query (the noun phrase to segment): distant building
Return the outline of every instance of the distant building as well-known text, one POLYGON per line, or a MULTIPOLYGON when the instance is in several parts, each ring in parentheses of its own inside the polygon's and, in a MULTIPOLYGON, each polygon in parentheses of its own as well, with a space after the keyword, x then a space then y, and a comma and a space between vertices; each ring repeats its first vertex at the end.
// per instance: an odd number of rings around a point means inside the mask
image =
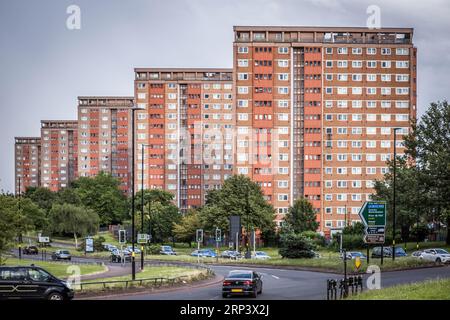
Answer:
POLYGON ((41 141, 40 137, 15 137, 15 194, 19 194, 25 192, 28 187, 38 187, 40 184, 40 163, 41 141))

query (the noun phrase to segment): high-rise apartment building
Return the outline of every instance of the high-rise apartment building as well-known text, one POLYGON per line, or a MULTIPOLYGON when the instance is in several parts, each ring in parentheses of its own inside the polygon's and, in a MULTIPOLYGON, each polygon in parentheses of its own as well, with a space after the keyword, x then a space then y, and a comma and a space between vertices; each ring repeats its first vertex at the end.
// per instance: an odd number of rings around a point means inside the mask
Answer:
POLYGON ((77 129, 78 125, 76 120, 41 120, 41 186, 48 188, 53 191, 57 191, 65 187, 78 176, 77 153, 77 144, 78 136, 77 129))
POLYGON ((15 137, 15 193, 18 194, 25 192, 28 187, 38 187, 40 184, 40 163, 41 141, 40 137, 15 137))
POLYGON ((394 134, 393 128, 397 128, 397 152, 403 153, 402 135, 408 133, 411 122, 416 116, 416 49, 412 43, 413 30, 409 28, 384 28, 378 29, 358 28, 304 27, 246 27, 236 26, 234 30, 233 53, 234 57, 236 121, 238 140, 235 172, 248 175, 262 186, 266 196, 272 202, 278 213, 277 220, 281 220, 294 200, 303 196, 311 201, 317 213, 321 231, 329 234, 360 218, 357 214, 364 201, 369 200, 373 190, 373 180, 382 178, 387 169, 386 160, 392 158, 394 134), (247 141, 238 134, 251 131, 247 141))
POLYGON ((124 192, 128 192, 131 184, 131 150, 132 135, 131 126, 133 102, 133 97, 78 97, 78 175, 81 177, 91 177, 96 175, 102 171, 110 173, 121 181, 121 188, 124 192))
POLYGON ((161 188, 173 193, 177 204, 182 212, 202 206, 207 191, 221 186, 224 180, 233 173, 233 132, 235 120, 234 115, 232 73, 232 69, 181 69, 137 68, 135 72, 135 100, 138 108, 144 109, 136 112, 136 190, 141 190, 142 181, 144 189, 161 188), (141 148, 144 148, 144 168, 142 164, 141 148), (140 180, 143 173, 144 179, 140 180))

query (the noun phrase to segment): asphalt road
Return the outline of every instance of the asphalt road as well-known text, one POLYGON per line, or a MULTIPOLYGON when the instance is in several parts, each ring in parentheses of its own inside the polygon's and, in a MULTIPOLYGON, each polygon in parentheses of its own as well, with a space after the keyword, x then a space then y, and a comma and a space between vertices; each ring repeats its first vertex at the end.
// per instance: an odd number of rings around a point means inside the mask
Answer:
MULTIPOLYGON (((337 279, 341 279, 343 275, 315 272, 264 268, 252 268, 263 275, 263 293, 257 297, 257 299, 268 300, 317 300, 326 299, 326 280, 330 278, 337 279)), ((218 300, 223 299, 221 293, 221 283, 217 283, 209 286, 197 288, 188 288, 157 293, 142 293, 120 296, 111 296, 106 299, 147 300, 218 300)), ((429 279, 444 278, 450 278, 450 266, 430 268, 402 271, 385 272, 381 274, 381 288, 394 285, 422 281, 429 279)), ((218 276, 224 276, 231 270, 236 269, 236 267, 222 266, 213 266, 212 268, 218 276)), ((243 297, 238 299, 252 299, 243 297)), ((228 301, 234 298, 227 298, 228 301)), ((238 268, 241 269, 250 269, 248 268, 238 268)))

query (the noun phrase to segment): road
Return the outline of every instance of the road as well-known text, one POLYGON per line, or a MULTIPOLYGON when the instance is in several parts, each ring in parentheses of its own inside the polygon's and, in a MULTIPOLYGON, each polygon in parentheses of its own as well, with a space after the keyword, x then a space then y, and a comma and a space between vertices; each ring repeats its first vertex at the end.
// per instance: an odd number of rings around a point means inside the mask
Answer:
MULTIPOLYGON (((257 299, 270 300, 317 300, 326 299, 326 280, 330 278, 337 279, 343 278, 341 275, 327 273, 304 271, 263 268, 252 268, 263 275, 263 293, 257 297, 257 299)), ((128 295, 107 297, 107 299, 150 300, 218 300, 223 299, 221 295, 221 283, 217 283, 209 286, 197 288, 189 288, 167 291, 169 292, 141 293, 128 295)), ((450 278, 450 266, 435 268, 429 268, 401 271, 385 272, 381 274, 381 288, 398 284, 402 284, 439 278, 450 278)), ((236 269, 236 267, 222 266, 211 266, 217 275, 224 276, 231 270, 236 269)), ((242 299, 251 299, 249 298, 239 298, 242 299)))

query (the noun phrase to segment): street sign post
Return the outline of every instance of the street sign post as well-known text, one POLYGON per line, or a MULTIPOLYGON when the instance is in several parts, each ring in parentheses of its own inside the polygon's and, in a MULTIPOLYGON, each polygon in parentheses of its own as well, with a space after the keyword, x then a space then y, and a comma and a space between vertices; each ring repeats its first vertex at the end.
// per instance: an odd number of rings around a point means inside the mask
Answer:
POLYGON ((94 239, 91 237, 87 237, 85 240, 85 253, 92 252, 94 252, 94 239))
MULTIPOLYGON (((364 242, 367 244, 367 263, 369 263, 369 248, 370 244, 378 244, 382 245, 385 243, 386 211, 386 202, 382 201, 366 201, 363 206, 358 213, 365 228, 364 242)), ((383 258, 380 262, 383 263, 383 258)))
POLYGON ((203 241, 203 229, 197 229, 196 232, 196 240, 198 245, 197 258, 197 262, 200 263, 200 245, 203 241))
POLYGON ((149 235, 147 234, 138 234, 137 237, 137 242, 140 244, 147 244, 149 240, 149 235))

